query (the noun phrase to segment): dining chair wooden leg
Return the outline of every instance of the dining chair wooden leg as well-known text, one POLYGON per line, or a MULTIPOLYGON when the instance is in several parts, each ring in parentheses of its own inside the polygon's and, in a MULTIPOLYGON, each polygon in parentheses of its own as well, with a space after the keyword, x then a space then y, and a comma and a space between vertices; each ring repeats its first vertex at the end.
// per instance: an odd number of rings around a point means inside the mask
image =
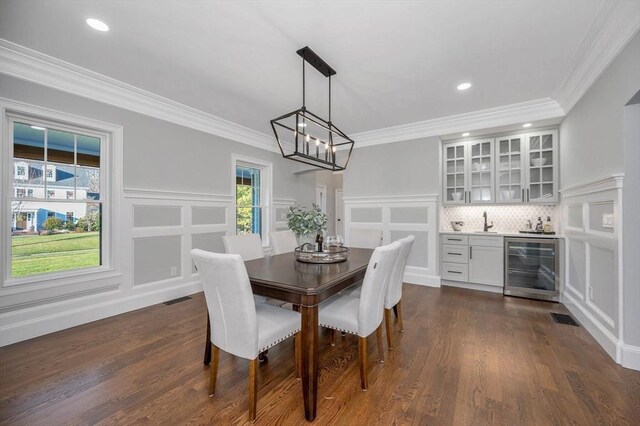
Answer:
POLYGON ((256 418, 257 406, 257 373, 259 362, 257 358, 249 361, 249 421, 253 422, 256 418))
POLYGON ((392 314, 392 310, 390 309, 385 309, 384 316, 386 331, 387 342, 389 350, 393 350, 392 335, 392 320, 391 316, 392 314))
POLYGON ((400 332, 403 333, 404 332, 403 325, 402 305, 402 303, 403 302, 399 301, 396 306, 397 310, 397 317, 399 324, 400 328, 400 332))
POLYGON ((302 341, 301 332, 297 332, 294 337, 295 345, 295 351, 294 355, 295 359, 295 370, 296 378, 300 381, 302 374, 302 341))
POLYGON ((203 361, 204 365, 209 365, 211 361, 211 335, 210 320, 208 312, 207 314, 206 333, 205 350, 204 357, 203 361))
POLYGON ((334 329, 331 329, 329 330, 330 334, 330 338, 331 346, 335 346, 336 344, 336 333, 334 329))
POLYGON ((383 327, 382 322, 376 330, 376 337, 378 353, 379 358, 379 362, 382 363, 384 362, 384 356, 383 335, 383 327))
POLYGON ((366 337, 359 337, 359 361, 360 369, 361 387, 364 392, 368 389, 367 368, 368 359, 367 354, 367 341, 366 337))
POLYGON ((215 392, 217 377, 219 357, 219 348, 211 343, 210 342, 210 347, 212 354, 212 358, 210 368, 209 396, 213 396, 215 392))

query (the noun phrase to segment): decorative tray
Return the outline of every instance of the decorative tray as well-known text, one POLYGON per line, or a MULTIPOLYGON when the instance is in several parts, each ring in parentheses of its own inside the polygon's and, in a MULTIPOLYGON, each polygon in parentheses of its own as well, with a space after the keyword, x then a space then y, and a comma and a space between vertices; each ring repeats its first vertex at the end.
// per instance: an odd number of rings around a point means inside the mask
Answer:
POLYGON ((294 251, 295 256, 298 261, 306 263, 321 264, 341 263, 347 260, 349 255, 349 248, 345 247, 326 247, 324 252, 308 251, 304 251, 298 246, 294 251))

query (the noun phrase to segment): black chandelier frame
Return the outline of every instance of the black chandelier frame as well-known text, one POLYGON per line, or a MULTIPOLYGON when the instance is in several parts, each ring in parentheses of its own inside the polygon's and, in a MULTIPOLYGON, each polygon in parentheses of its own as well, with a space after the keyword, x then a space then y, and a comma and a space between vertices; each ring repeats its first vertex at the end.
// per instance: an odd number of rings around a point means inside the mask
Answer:
POLYGON ((324 169, 334 171, 346 170, 354 145, 354 141, 331 122, 331 76, 337 72, 307 46, 298 50, 297 54, 302 57, 303 91, 302 107, 296 110, 281 116, 270 121, 272 129, 283 157, 292 160, 324 169), (307 62, 328 79, 329 95, 329 119, 326 120, 308 110, 306 106, 306 89, 305 66, 307 62), (317 142, 314 150, 310 142, 311 136, 306 129, 308 121, 327 131, 328 137, 323 141, 316 134, 312 139, 317 142), (289 134, 294 133, 294 151, 287 154, 283 141, 278 133, 278 128, 283 129, 289 134), (343 165, 338 158, 337 152, 344 149, 349 149, 343 165), (285 122, 295 115, 295 129, 285 122), (320 153, 319 144, 325 144, 324 155, 320 153), (333 141, 335 136, 338 141, 333 141))

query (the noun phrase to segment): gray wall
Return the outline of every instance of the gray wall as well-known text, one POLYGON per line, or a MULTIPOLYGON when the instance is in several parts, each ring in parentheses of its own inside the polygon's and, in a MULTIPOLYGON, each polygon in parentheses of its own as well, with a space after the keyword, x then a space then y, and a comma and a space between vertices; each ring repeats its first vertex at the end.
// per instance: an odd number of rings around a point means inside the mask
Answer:
POLYGON ((273 162, 274 197, 298 199, 308 205, 314 197, 315 190, 310 181, 293 174, 297 167, 294 162, 282 159, 280 155, 164 121, 14 78, 0 75, 0 96, 40 106, 120 125, 124 127, 124 187, 129 188, 216 194, 231 194, 231 153, 258 158, 273 162))
POLYGON ((560 150, 561 166, 560 170, 562 187, 566 188, 615 173, 623 172, 623 107, 640 88, 640 34, 637 34, 616 59, 567 115, 560 127, 560 150))
POLYGON ((355 149, 347 169, 344 173, 344 197, 395 195, 439 194, 439 137, 434 137, 420 139, 355 149))
POLYGON ((119 267, 112 277, 96 279, 92 276, 76 282, 35 291, 17 292, 2 298, 4 312, 0 312, 0 345, 8 344, 201 291, 189 254, 191 247, 222 252, 222 234, 232 230, 232 210, 231 197, 174 197, 171 193, 190 193, 232 196, 232 153, 273 162, 273 197, 310 205, 315 197, 315 175, 297 175, 298 163, 282 159, 281 155, 85 98, 0 74, 0 97, 118 125, 123 126, 123 189, 169 191, 170 195, 149 199, 139 198, 134 191, 122 199, 122 216, 119 229, 113 230, 122 238, 114 264, 119 267))
POLYGON ((321 186, 326 186, 327 190, 326 211, 328 219, 327 231, 328 235, 335 235, 335 193, 336 189, 343 189, 343 176, 340 174, 335 174, 330 171, 319 171, 315 173, 316 177, 316 185, 321 186))
MULTIPOLYGON (((639 186, 640 138, 637 107, 624 107, 640 89, 640 34, 637 34, 567 115, 560 127, 561 175, 562 187, 568 187, 588 182, 615 173, 625 173, 623 195, 623 226, 621 232, 623 238, 624 280, 623 289, 624 343, 634 345, 640 345, 640 296, 640 282, 638 278, 637 256, 640 249, 640 231, 637 223, 638 205, 640 198, 639 186)), ((613 295, 615 288, 608 292, 613 295)))
POLYGON ((640 249, 640 224, 638 220, 638 214, 640 210, 640 103, 625 107, 624 120, 624 154, 625 174, 623 192, 623 221, 624 237, 623 241, 624 283, 624 323, 627 325, 624 330, 624 340, 626 344, 640 346, 640 267, 638 260, 640 249))

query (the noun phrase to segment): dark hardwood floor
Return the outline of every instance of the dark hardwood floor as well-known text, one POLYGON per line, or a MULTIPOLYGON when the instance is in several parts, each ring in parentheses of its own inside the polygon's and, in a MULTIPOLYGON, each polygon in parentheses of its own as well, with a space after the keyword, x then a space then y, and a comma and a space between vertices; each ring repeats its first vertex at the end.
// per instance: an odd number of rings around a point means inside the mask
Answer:
MULTIPOLYGON (((405 334, 395 333, 395 350, 386 353, 385 364, 379 364, 373 337, 369 345, 369 391, 360 391, 358 363, 358 342, 355 336, 338 337, 336 346, 331 348, 329 333, 320 333, 321 363, 317 424, 367 424, 468 425, 472 424, 543 425, 638 424, 640 417, 640 372, 624 369, 613 362, 582 327, 554 324, 548 312, 568 312, 562 305, 452 288, 437 289, 406 285, 403 298, 405 334)), ((0 349, 0 424, 15 425, 100 424, 242 424, 247 422, 248 382, 248 362, 221 352, 216 396, 208 398, 209 368, 202 365, 206 312, 202 294, 187 301, 168 306, 161 304, 6 347, 0 349)), ((267 363, 259 367, 257 424, 304 424, 301 385, 294 375, 294 340, 290 339, 269 350, 267 363)))

